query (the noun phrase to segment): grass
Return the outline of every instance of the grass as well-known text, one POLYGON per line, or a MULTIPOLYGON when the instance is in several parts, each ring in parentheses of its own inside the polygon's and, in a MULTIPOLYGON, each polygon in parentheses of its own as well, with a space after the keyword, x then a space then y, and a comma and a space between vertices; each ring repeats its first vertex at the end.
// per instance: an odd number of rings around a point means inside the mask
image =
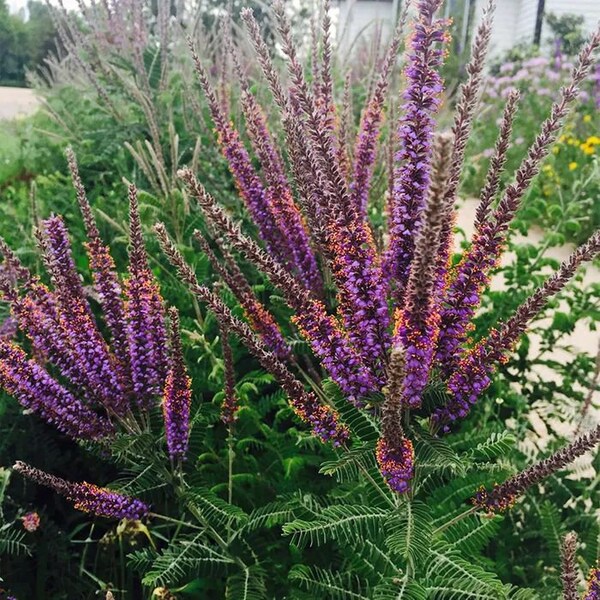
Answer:
POLYGON ((18 134, 18 123, 14 121, 0 120, 0 186, 3 186, 21 171, 22 157, 22 146, 20 138, 18 134))

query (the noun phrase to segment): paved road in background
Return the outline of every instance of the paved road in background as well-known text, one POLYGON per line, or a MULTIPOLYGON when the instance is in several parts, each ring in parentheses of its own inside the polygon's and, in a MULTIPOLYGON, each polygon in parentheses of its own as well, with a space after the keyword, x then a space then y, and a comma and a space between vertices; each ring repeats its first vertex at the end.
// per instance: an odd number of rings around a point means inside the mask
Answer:
POLYGON ((39 103, 32 90, 24 88, 0 87, 0 119, 9 119, 27 115, 35 111, 39 103))

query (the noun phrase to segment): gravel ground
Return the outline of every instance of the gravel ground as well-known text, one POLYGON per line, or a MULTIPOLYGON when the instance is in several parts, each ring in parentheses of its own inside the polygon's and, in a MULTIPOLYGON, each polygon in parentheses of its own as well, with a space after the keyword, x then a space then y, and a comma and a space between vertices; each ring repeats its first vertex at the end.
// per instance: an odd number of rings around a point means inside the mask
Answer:
POLYGON ((9 119, 17 117, 25 116, 35 111, 39 104, 39 100, 37 99, 33 90, 24 88, 0 87, 0 119, 9 119))

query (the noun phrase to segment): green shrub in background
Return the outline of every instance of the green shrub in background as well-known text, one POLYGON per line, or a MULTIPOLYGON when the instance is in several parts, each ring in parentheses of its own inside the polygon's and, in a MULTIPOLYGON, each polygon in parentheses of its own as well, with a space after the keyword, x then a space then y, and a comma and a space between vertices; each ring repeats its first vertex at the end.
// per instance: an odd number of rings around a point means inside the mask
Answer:
MULTIPOLYGON (((547 19, 553 34, 551 46, 542 53, 535 47, 515 48, 493 66, 482 101, 480 127, 470 142, 471 165, 464 182, 465 194, 476 194, 483 183, 483 176, 492 151, 493 135, 491 128, 486 127, 486 115, 497 115, 504 98, 515 88, 523 92, 515 124, 516 137, 507 157, 509 168, 519 163, 534 137, 536 116, 548 110, 559 89, 565 82, 573 63, 573 58, 583 39, 580 18, 569 15, 560 18, 549 15, 547 19)), ((600 70, 596 67, 586 87, 582 88, 578 110, 571 116, 566 132, 530 193, 523 210, 522 220, 540 225, 554 236, 552 243, 560 245, 566 240, 578 243, 598 227, 597 196, 600 177, 597 167, 597 141, 600 128, 598 109, 600 98, 600 70)))

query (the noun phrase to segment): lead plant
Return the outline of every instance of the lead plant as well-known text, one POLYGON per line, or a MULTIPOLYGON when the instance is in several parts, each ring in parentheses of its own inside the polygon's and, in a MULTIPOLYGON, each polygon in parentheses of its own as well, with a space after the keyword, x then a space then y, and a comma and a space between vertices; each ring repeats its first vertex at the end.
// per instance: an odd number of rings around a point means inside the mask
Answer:
MULTIPOLYGON (((327 18, 322 25, 323 57, 311 85, 307 82, 282 4, 276 1, 274 11, 287 66, 287 86, 276 68, 250 10, 241 12, 274 102, 280 112, 286 155, 277 148, 234 50, 229 43, 242 90, 242 106, 250 138, 261 167, 256 169, 233 123, 223 113, 203 65, 192 45, 192 54, 201 85, 213 116, 218 140, 245 205, 258 226, 259 240, 251 239, 187 169, 179 172, 186 188, 204 216, 226 261, 221 267, 203 233, 194 235, 246 312, 253 333, 235 319, 206 287, 199 284, 161 225, 157 231, 165 252, 195 293, 217 311, 222 330, 237 333, 264 365, 281 380, 297 413, 322 440, 345 446, 353 443, 336 409, 319 393, 322 405, 317 412, 312 395, 305 395, 299 382, 291 386, 290 372, 299 364, 281 339, 272 315, 250 295, 231 257, 232 250, 263 272, 294 312, 292 321, 323 367, 323 376, 332 378, 348 401, 383 422, 376 455, 383 476, 394 491, 407 493, 415 469, 413 445, 405 432, 415 421, 428 422, 432 433, 441 435, 465 418, 490 384, 497 365, 507 360, 515 343, 551 297, 560 292, 581 264, 600 252, 600 233, 596 233, 507 320, 488 332, 473 332, 472 322, 491 275, 505 248, 510 224, 577 97, 578 90, 593 65, 600 38, 597 31, 582 50, 568 85, 564 87, 512 181, 503 191, 500 182, 519 98, 516 91, 508 97, 489 173, 479 201, 474 237, 456 265, 451 262, 457 196, 467 143, 476 111, 492 27, 493 5, 491 1, 476 32, 467 80, 460 90, 452 133, 436 132, 436 118, 444 91, 440 71, 444 59, 448 23, 436 16, 442 0, 421 0, 407 44, 404 66, 405 90, 395 133, 397 150, 388 175, 392 184, 386 202, 387 228, 378 247, 369 218, 370 186, 377 163, 386 93, 405 22, 402 18, 362 116, 352 167, 348 170, 339 125, 344 122, 330 94, 331 70, 327 18), (446 391, 444 404, 424 409, 423 400, 429 386, 442 384, 446 391), (268 348, 278 349, 276 370, 268 348), (319 263, 322 276, 313 271, 319 263)), ((498 507, 528 486, 520 486, 514 494, 493 492, 498 507)), ((312 377, 311 386, 320 387, 319 377, 312 377)))
MULTIPOLYGON (((93 281, 93 293, 97 298, 109 336, 103 336, 101 323, 97 320, 90 294, 76 269, 67 228, 62 217, 53 216, 43 221, 36 235, 50 281, 49 286, 24 267, 14 252, 0 239, 0 252, 4 258, 4 269, 0 284, 2 300, 9 304, 11 314, 24 338, 24 343, 0 338, 0 385, 25 407, 74 440, 95 442, 106 448, 118 434, 139 434, 147 428, 149 412, 163 401, 166 441, 171 459, 185 459, 189 434, 190 386, 179 340, 177 312, 171 311, 171 353, 167 351, 166 317, 164 303, 149 264, 142 236, 136 187, 129 185, 130 225, 129 267, 123 282, 118 275, 109 248, 102 240, 80 179, 74 155, 69 149, 67 156, 87 235, 86 247, 93 281)), ((48 485, 75 503, 76 508, 107 516, 139 518, 148 510, 119 511, 120 496, 89 484, 64 484, 56 479, 41 481, 40 471, 27 467, 19 470, 34 480, 48 485)))
MULTIPOLYGON (((244 205, 243 222, 254 221, 248 232, 203 186, 191 168, 177 172, 190 202, 204 219, 203 229, 194 231, 192 239, 211 264, 220 285, 199 278, 163 222, 153 228, 164 253, 184 284, 217 317, 225 376, 221 421, 228 431, 228 503, 204 486, 203 459, 215 457, 214 437, 208 437, 210 450, 171 477, 152 457, 140 456, 140 478, 149 471, 157 488, 172 485, 181 504, 181 520, 167 517, 177 527, 166 548, 140 550, 130 560, 145 571, 144 583, 160 590, 193 582, 204 566, 227 569, 227 589, 234 598, 262 598, 270 577, 260 562, 265 545, 260 528, 280 524, 296 545, 338 541, 332 564, 344 551, 352 555, 341 567, 348 573, 370 569, 377 598, 528 598, 483 570, 481 552, 504 512, 525 492, 597 445, 600 427, 496 486, 482 486, 508 470, 493 460, 510 448, 506 431, 460 451, 461 435, 444 437, 466 419, 532 319, 565 287, 580 265, 600 252, 600 233, 595 234, 507 319, 488 331, 474 331, 473 322, 492 273, 507 242, 510 224, 554 140, 600 45, 600 32, 592 37, 512 183, 502 191, 501 181, 519 97, 515 91, 508 97, 476 218, 475 234, 464 254, 453 261, 456 202, 472 123, 475 118, 492 23, 492 1, 476 31, 467 81, 460 90, 452 131, 442 132, 436 122, 443 96, 442 67, 449 23, 437 17, 442 0, 420 0, 404 58, 404 90, 397 123, 385 104, 403 35, 404 13, 363 110, 353 152, 348 152, 349 122, 335 104, 328 4, 323 12, 319 52, 315 42, 309 83, 281 1, 273 6, 288 74, 279 73, 250 10, 241 13, 280 119, 281 140, 265 115, 231 39, 226 43, 241 90, 241 105, 253 158, 191 41, 193 63, 212 116, 216 135, 244 205), (235 357, 229 342, 236 336, 264 369, 278 382, 298 420, 321 441, 330 444, 336 459, 322 465, 322 472, 340 475, 341 485, 323 502, 304 490, 249 515, 233 504, 235 430, 245 411, 234 378, 235 357), (279 320, 246 276, 249 264, 263 273, 293 313, 289 321, 279 320), (378 231, 370 218, 382 203, 375 193, 382 155, 393 155, 387 170, 386 227, 378 231), (220 284, 227 285, 242 310, 232 309, 220 284), (386 121, 392 139, 382 144, 386 121)), ((170 309, 168 333, 163 303, 144 248, 135 187, 130 188, 131 253, 128 277, 122 284, 98 231, 71 158, 74 179, 87 230, 89 259, 110 342, 100 334, 70 257, 67 233, 60 218, 50 218, 40 236, 53 288, 32 277, 6 246, 3 290, 19 326, 30 339, 34 361, 18 345, 0 338, 0 381, 15 397, 72 436, 104 440, 122 429, 141 437, 148 413, 161 402, 169 457, 180 466, 188 451, 191 382, 185 371, 177 310, 170 309), (43 366, 49 362, 60 375, 57 380, 43 366), (66 296, 76 298, 71 312, 66 296)), ((138 518, 149 514, 146 503, 85 483, 69 483, 18 462, 16 470, 67 497, 80 508, 105 516, 138 518)), ((354 582, 295 564, 288 577, 318 583, 312 596, 371 597, 370 590, 354 593, 354 582)), ((252 473, 239 473, 242 483, 268 476, 252 454, 252 473)), ((573 547, 565 555, 565 589, 572 591, 573 547)), ((588 597, 596 593, 598 572, 591 570, 588 597)), ((277 423, 290 416, 278 407, 277 423)), ((243 449, 257 441, 248 434, 243 449)), ((221 426, 213 419, 210 436, 221 426)), ((272 424, 260 421, 261 433, 272 424)))

